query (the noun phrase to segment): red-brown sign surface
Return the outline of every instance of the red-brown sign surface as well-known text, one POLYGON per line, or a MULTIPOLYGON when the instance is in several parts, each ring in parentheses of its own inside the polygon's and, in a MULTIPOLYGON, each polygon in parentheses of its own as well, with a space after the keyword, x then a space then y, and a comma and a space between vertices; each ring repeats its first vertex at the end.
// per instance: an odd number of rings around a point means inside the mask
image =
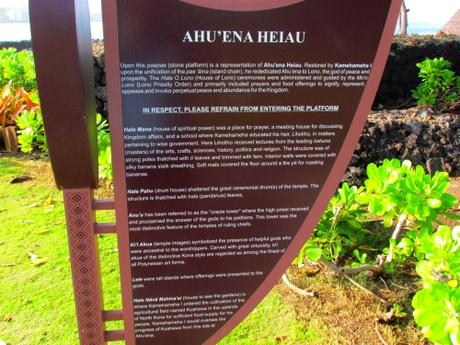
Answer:
POLYGON ((117 211, 125 313, 125 335, 128 344, 213 344, 238 323, 260 300, 279 278, 310 233, 343 173, 358 138, 382 72, 400 2, 388 0, 223 1, 199 0, 106 0, 104 4, 107 63, 109 80, 109 103, 113 136, 117 211))

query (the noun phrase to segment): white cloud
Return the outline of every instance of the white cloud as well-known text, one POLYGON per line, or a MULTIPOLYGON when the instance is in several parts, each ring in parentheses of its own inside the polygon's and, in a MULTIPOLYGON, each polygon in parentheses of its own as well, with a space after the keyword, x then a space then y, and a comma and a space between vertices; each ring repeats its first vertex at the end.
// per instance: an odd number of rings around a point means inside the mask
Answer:
POLYGON ((101 0, 89 0, 89 4, 90 12, 93 13, 101 13, 101 0))
POLYGON ((457 0, 406 0, 406 6, 411 10, 408 14, 408 19, 410 24, 420 23, 438 25, 444 25, 460 8, 460 2, 457 0))
POLYGON ((28 1, 26 0, 0 0, 0 7, 19 8, 29 7, 28 6, 28 1))

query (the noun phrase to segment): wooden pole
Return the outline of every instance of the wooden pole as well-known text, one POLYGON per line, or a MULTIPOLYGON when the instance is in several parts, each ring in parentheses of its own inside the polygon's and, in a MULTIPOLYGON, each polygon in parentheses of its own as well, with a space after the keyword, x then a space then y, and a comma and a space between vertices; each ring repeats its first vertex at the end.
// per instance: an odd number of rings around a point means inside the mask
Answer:
POLYGON ((102 317, 102 313, 103 305, 98 253, 97 240, 94 230, 95 219, 94 215, 92 195, 92 190, 83 188, 81 189, 64 189, 64 200, 67 224, 70 258, 72 273, 80 341, 80 345, 99 345, 104 344, 104 325, 102 317))

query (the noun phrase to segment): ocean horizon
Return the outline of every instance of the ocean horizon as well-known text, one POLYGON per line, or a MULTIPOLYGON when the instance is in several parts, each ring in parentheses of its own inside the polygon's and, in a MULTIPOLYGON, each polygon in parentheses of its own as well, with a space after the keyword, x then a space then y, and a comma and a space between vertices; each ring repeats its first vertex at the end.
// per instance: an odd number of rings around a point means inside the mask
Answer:
MULTIPOLYGON (((27 41, 31 40, 31 36, 29 23, 0 23, 0 42, 12 42, 27 41)), ((408 34, 433 35, 440 31, 441 25, 427 24, 413 24, 408 26, 408 34)), ((93 21, 95 22, 91 22, 91 31, 93 39, 103 39, 103 35, 102 22, 98 21, 93 21)))

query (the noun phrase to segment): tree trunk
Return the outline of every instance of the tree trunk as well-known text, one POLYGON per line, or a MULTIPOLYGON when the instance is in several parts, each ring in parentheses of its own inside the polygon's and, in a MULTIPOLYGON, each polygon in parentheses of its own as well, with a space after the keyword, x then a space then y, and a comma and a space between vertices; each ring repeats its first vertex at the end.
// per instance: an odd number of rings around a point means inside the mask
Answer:
POLYGON ((6 152, 7 151, 11 151, 15 152, 18 151, 18 143, 16 134, 16 130, 15 126, 8 126, 0 129, 0 133, 3 138, 5 145, 6 152))

